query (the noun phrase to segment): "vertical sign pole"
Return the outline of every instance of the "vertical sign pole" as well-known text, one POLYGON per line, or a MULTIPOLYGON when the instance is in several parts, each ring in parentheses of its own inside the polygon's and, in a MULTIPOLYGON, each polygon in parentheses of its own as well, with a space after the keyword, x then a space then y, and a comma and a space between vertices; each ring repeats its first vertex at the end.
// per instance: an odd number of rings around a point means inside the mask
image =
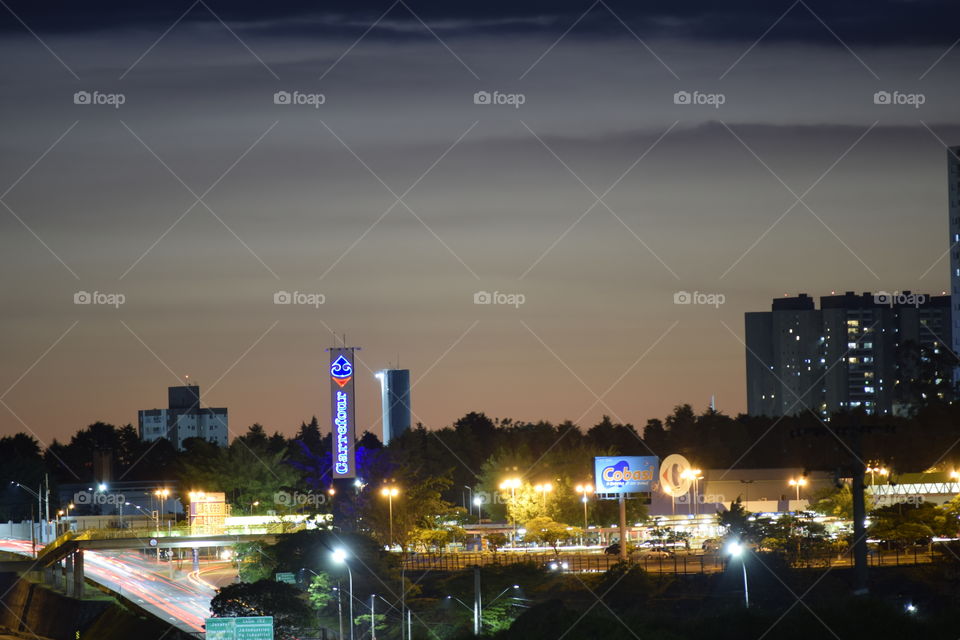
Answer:
POLYGON ((623 562, 628 560, 628 551, 627 532, 625 498, 623 493, 620 493, 618 498, 619 506, 619 519, 620 541, 620 558, 623 562))

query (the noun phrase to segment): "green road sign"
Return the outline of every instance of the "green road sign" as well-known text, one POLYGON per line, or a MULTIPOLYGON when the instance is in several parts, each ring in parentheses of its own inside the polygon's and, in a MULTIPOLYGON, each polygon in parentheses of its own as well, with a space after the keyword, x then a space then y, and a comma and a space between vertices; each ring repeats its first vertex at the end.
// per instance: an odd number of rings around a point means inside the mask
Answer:
POLYGON ((294 573, 288 572, 279 572, 275 574, 275 581, 280 582, 291 584, 296 584, 296 581, 294 573))
POLYGON ((206 640, 274 640, 274 633, 273 616, 264 617, 210 618, 205 619, 206 640))

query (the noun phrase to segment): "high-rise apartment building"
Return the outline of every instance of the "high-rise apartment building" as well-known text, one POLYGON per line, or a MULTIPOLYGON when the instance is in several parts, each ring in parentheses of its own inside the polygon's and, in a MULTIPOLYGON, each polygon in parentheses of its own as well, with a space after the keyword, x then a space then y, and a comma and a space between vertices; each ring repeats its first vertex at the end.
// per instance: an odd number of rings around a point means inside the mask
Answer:
POLYGON ((950 341, 951 312, 949 295, 934 297, 906 292, 894 294, 849 293, 821 297, 819 309, 815 308, 813 299, 805 294, 773 300, 771 311, 745 313, 748 414, 770 416, 793 415, 810 410, 825 419, 835 412, 860 408, 871 414, 901 414, 933 395, 945 398, 951 395, 952 368, 946 347, 950 341))
POLYGON ((219 446, 228 446, 228 410, 224 408, 216 408, 200 407, 199 385, 168 387, 168 409, 139 410, 138 415, 139 431, 141 440, 152 441, 162 438, 168 439, 178 450, 182 450, 184 441, 190 438, 201 438, 219 446))

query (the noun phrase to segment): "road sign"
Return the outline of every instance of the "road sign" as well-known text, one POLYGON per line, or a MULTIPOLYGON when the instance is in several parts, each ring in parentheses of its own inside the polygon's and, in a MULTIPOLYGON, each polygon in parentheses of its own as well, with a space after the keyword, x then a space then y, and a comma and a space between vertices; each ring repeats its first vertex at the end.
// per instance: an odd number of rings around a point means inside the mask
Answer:
POLYGON ((272 616, 254 617, 236 618, 236 631, 235 640, 274 640, 274 625, 272 616))
POLYGON ((243 617, 209 618, 205 619, 206 640, 274 640, 274 628, 272 615, 262 617, 243 617))
POLYGON ((279 572, 275 574, 275 581, 280 582, 291 584, 296 584, 295 574, 291 572, 279 572))

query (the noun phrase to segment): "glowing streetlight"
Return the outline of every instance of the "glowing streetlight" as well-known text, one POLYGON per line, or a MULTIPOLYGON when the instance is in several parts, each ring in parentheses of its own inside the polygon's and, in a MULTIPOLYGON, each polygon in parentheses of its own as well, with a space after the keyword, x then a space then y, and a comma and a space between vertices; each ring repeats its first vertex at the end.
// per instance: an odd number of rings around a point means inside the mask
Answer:
POLYGON ((388 487, 383 487, 380 494, 388 499, 389 509, 389 524, 390 536, 389 541, 391 549, 393 546, 393 532, 392 509, 392 501, 399 493, 399 489, 395 486, 388 487))
POLYGON ((878 474, 882 476, 888 476, 890 472, 887 468, 878 466, 866 466, 866 472, 870 473, 871 479, 871 486, 875 486, 875 474, 878 474))
POLYGON ((499 487, 501 491, 509 490, 511 495, 510 503, 511 511, 511 518, 513 526, 513 538, 514 546, 516 543, 517 529, 515 517, 514 517, 512 512, 515 505, 515 490, 520 487, 522 482, 518 476, 506 479, 500 483, 499 487))
POLYGON ((795 487, 796 491, 796 500, 799 501, 800 499, 800 491, 801 487, 806 486, 807 482, 806 478, 802 477, 796 479, 792 478, 788 481, 789 486, 795 487))
POLYGON ((347 568, 349 584, 349 617, 350 639, 354 640, 354 625, 353 602, 352 573, 348 561, 347 563, 348 553, 342 548, 336 548, 332 554, 332 558, 336 564, 342 564, 347 568))
POLYGON ((740 558, 743 572, 744 590, 745 607, 749 609, 749 600, 747 576, 744 553, 744 546, 740 543, 735 541, 730 543, 727 548, 727 551, 731 557, 740 558))
POLYGON ((587 507, 589 498, 588 495, 593 493, 594 487, 590 484, 579 484, 575 487, 575 491, 581 496, 581 501, 583 505, 584 523, 584 534, 588 527, 587 507))
POLYGON ((542 505, 545 511, 546 507, 546 498, 547 494, 553 491, 553 486, 551 482, 548 482, 535 485, 534 490, 542 495, 542 505))

